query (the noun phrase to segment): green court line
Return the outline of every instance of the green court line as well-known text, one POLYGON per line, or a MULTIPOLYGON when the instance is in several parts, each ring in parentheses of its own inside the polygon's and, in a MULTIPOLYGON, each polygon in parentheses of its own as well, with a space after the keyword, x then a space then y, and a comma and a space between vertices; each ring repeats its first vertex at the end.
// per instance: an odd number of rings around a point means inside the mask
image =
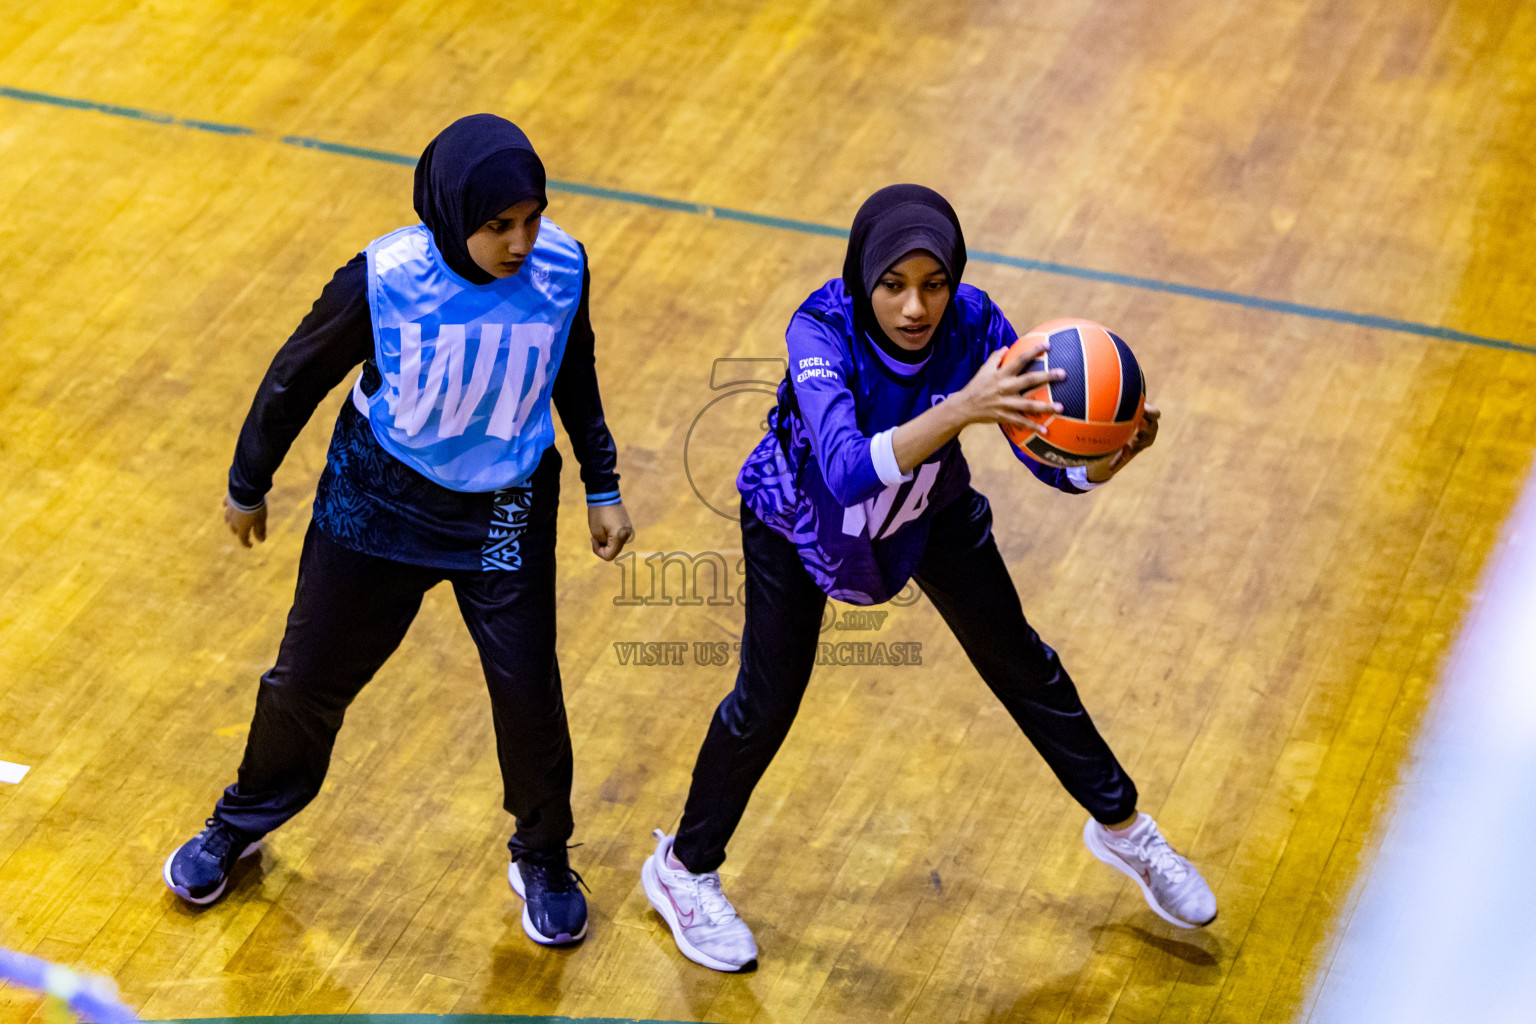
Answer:
MULTIPOLYGON (((1449 328, 1372 314, 1359 313, 1128 274, 980 250, 970 251, 970 261, 1233 305, 1249 309, 1535 355, 1536 345, 1469 333, 1449 328)), ((836 238, 847 238, 846 228, 643 193, 551 179, 547 183, 549 190, 748 224, 772 229, 836 238)), ((0 85, 0 97, 225 135, 272 137, 269 133, 238 125, 186 118, 134 108, 0 85)), ((344 144, 298 135, 281 135, 275 140, 283 144, 343 156, 414 167, 417 161, 415 156, 344 144)))
POLYGON ((258 135, 257 131, 248 127, 186 118, 141 109, 74 98, 4 86, 0 86, 0 96, 21 101, 100 113, 158 124, 177 126, 229 135, 258 135))

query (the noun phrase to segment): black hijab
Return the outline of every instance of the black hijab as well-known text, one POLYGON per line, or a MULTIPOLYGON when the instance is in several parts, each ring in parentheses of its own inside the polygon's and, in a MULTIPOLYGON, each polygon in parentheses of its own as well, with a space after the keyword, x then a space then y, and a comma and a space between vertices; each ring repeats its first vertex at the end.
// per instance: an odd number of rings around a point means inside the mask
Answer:
POLYGON ((866 200, 854 217, 842 277, 855 311, 855 328, 898 359, 911 362, 926 358, 929 347, 914 353, 901 349, 885 335, 874 315, 869 296, 882 275, 907 254, 917 249, 931 254, 948 275, 951 298, 948 315, 967 260, 962 228, 950 204, 937 191, 915 184, 897 184, 880 189, 866 200))
POLYGON ((528 198, 538 199, 540 211, 547 205, 545 169, 528 139, 516 125, 496 115, 482 113, 463 117, 447 127, 428 144, 415 168, 414 208, 431 233, 449 268, 474 284, 485 284, 495 279, 476 265, 466 246, 467 238, 500 212, 528 198))

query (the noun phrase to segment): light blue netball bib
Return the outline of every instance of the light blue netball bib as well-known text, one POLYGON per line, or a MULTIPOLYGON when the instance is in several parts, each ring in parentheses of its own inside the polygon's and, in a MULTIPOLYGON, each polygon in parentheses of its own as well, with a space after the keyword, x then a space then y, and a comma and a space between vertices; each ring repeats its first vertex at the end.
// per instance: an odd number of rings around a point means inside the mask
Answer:
POLYGON ((367 245, 368 294, 375 344, 375 359, 384 382, 372 397, 362 395, 360 380, 352 395, 381 445, 393 456, 443 487, 466 492, 494 491, 525 482, 554 438, 549 399, 581 295, 584 259, 577 243, 554 223, 544 219, 535 247, 517 275, 479 286, 464 280, 445 265, 426 226, 419 224, 394 231, 367 245))

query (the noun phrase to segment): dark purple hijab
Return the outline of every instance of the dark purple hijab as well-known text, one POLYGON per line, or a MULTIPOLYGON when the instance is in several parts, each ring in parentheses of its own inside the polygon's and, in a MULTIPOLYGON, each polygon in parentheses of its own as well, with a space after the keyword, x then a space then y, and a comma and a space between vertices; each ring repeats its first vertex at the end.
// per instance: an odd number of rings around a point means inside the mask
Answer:
POLYGON ((882 274, 913 250, 924 250, 942 265, 949 279, 951 302, 963 274, 967 258, 962 228, 950 204, 936 191, 916 184, 897 184, 880 189, 867 199, 857 213, 852 224, 842 277, 854 307, 856 328, 889 352, 906 362, 926 358, 927 349, 915 354, 900 349, 884 335, 875 317, 869 297, 882 274))
POLYGON ((416 166, 413 204, 451 270, 475 284, 485 284, 495 279, 477 266, 467 248, 466 239, 500 212, 524 200, 535 198, 541 210, 547 205, 545 169, 528 139, 516 125, 495 115, 483 113, 463 117, 444 129, 428 144, 416 166))

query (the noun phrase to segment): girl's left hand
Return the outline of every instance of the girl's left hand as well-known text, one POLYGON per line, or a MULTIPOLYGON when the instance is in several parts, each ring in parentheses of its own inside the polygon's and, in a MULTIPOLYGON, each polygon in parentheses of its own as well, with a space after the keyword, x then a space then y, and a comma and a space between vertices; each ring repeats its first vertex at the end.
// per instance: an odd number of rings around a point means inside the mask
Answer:
POLYGON ((634 531, 630 518, 622 503, 618 505, 588 506, 588 518, 594 554, 606 561, 612 561, 621 553, 626 543, 633 539, 634 531))
POLYGON ((1155 441, 1158 431, 1160 412, 1156 407, 1149 404, 1144 407, 1143 421, 1137 431, 1124 447, 1109 458, 1092 464, 1087 468, 1087 478, 1093 483, 1103 483, 1123 468, 1132 458, 1152 445, 1155 441))

